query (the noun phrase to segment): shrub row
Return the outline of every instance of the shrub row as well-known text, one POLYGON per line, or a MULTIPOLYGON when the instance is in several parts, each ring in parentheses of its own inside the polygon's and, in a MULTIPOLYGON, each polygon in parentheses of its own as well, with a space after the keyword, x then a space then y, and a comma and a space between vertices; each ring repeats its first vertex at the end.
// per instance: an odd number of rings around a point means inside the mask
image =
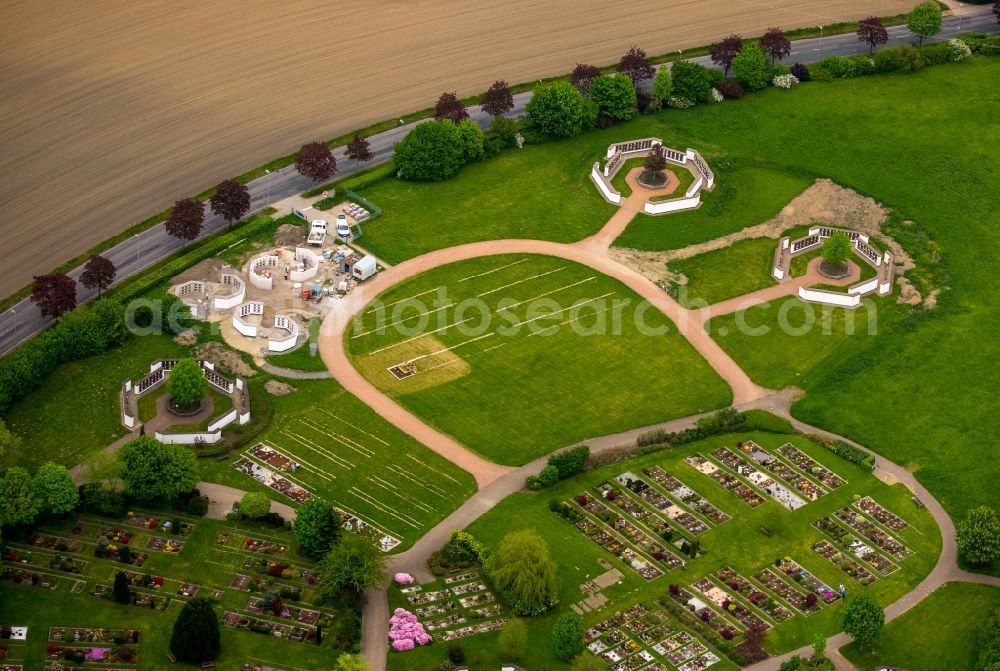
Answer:
POLYGON ((863 466, 870 469, 874 469, 876 456, 872 454, 854 447, 841 440, 831 441, 819 436, 813 435, 806 436, 815 443, 828 449, 847 461, 863 466))
POLYGON ((946 42, 929 44, 921 46, 903 45, 896 47, 886 47, 870 55, 866 54, 851 56, 831 56, 808 66, 810 78, 819 81, 824 81, 886 73, 909 74, 929 66, 962 61, 971 55, 970 47, 962 40, 950 40, 946 42))
POLYGON ((970 49, 973 54, 988 56, 996 56, 1000 55, 1000 34, 987 34, 980 32, 966 34, 960 38, 970 49))
POLYGON ((574 476, 584 471, 587 466, 590 456, 589 446, 584 445, 578 447, 566 449, 551 456, 546 465, 537 476, 531 475, 525 479, 525 486, 530 489, 537 490, 550 487, 561 481, 574 476))

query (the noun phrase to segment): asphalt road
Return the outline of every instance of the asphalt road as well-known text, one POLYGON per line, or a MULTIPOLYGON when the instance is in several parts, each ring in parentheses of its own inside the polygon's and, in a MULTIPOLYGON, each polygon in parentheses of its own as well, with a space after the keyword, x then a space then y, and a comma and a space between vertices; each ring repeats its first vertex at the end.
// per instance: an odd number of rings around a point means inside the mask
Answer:
MULTIPOLYGON (((166 257, 183 246, 183 242, 168 235, 161 224, 116 245, 102 254, 116 265, 118 280, 128 277, 166 257)), ((25 298, 0 316, 0 356, 51 324, 52 320, 41 316, 34 304, 25 298)), ((259 211, 271 203, 311 188, 314 183, 298 174, 292 165, 250 182, 249 186, 252 200, 251 211, 259 211)), ((859 42, 853 33, 792 42, 792 52, 786 62, 813 62, 832 55, 850 55, 867 52, 867 46, 859 42)), ((399 126, 370 137, 369 142, 375 158, 363 164, 347 159, 344 146, 334 151, 339 169, 338 177, 345 177, 391 158, 393 145, 408 133, 418 122, 399 126)), ((944 17, 942 31, 930 41, 946 40, 960 33, 973 31, 998 32, 1000 27, 987 6, 972 8, 966 6, 961 17, 953 16, 944 17)), ((890 46, 916 41, 903 25, 888 28, 890 46)), ((209 211, 206 203, 206 218, 202 235, 208 235, 226 227, 226 222, 209 211)), ((532 93, 527 92, 514 96, 514 108, 509 116, 520 117, 532 93)), ((484 129, 492 119, 475 106, 469 110, 471 117, 484 129)), ((97 293, 78 285, 77 302, 82 303, 95 297, 97 293)), ((691 60, 712 67, 708 56, 691 60)), ((68 274, 77 279, 83 268, 78 268, 68 274)), ((123 226, 129 226, 133 222, 123 222, 123 226)))

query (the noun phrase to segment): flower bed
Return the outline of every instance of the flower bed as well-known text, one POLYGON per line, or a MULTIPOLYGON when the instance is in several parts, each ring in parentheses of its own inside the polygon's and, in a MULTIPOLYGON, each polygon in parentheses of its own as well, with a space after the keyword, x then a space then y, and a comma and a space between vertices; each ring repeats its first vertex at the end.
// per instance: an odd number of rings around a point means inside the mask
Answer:
POLYGON ((467 621, 465 617, 459 614, 454 614, 441 619, 429 621, 425 623, 426 629, 431 631, 444 628, 449 628, 467 621))
POLYGON ((66 552, 77 553, 81 552, 83 545, 81 541, 59 537, 45 533, 37 532, 30 535, 26 541, 28 545, 40 548, 54 550, 58 552, 66 552))
POLYGON ((894 530, 899 531, 908 527, 909 525, 906 521, 886 509, 871 498, 866 496, 853 504, 857 508, 872 517, 880 523, 894 530))
POLYGON ((313 498, 313 494, 307 490, 293 483, 270 469, 262 467, 244 455, 233 463, 233 467, 275 491, 298 503, 305 503, 313 498))
POLYGON ((846 506, 834 513, 837 519, 856 531, 877 547, 898 559, 904 559, 913 553, 907 547, 868 518, 850 507, 846 506))
POLYGON ((322 617, 324 622, 330 618, 325 618, 319 611, 286 605, 280 597, 274 597, 269 608, 264 607, 264 598, 251 597, 248 601, 245 610, 259 614, 264 614, 290 620, 294 620, 302 624, 313 626, 320 622, 322 617))
MULTIPOLYGON (((689 512, 682 509, 671 500, 661 494, 640 478, 630 473, 619 475, 617 480, 628 492, 645 500, 689 533, 693 535, 699 535, 709 530, 709 526, 689 512)), ((648 514, 644 515, 633 515, 656 533, 661 534, 670 526, 657 515, 648 514)), ((636 502, 623 497, 623 500, 629 501, 632 506, 625 506, 625 510, 629 512, 629 507, 637 507, 643 510, 648 510, 636 502)))
POLYGON ((447 641, 487 632, 498 630, 507 622, 506 617, 497 619, 443 632, 441 636, 442 640, 447 641))
POLYGON ((754 606, 761 610, 778 623, 783 622, 792 617, 793 613, 776 601, 767 593, 758 588, 739 573, 728 567, 724 567, 718 570, 713 574, 715 578, 732 590, 741 595, 754 606))
POLYGON ((283 556, 287 550, 287 545, 264 539, 250 537, 246 537, 243 543, 243 551, 253 552, 275 556, 283 556))
POLYGON ((392 643, 392 649, 398 652, 411 650, 418 646, 426 645, 432 641, 432 637, 427 633, 414 614, 402 608, 397 608, 389 621, 390 625, 388 636, 392 643))
POLYGON ((130 543, 132 538, 129 532, 116 526, 101 526, 98 533, 97 538, 99 543, 103 544, 102 538, 107 540, 107 542, 119 545, 126 545, 130 543))
POLYGON ((170 539, 157 536, 152 536, 146 541, 145 549, 157 552, 162 552, 172 554, 180 553, 184 546, 184 541, 175 539, 170 539))
POLYGON ((877 579, 875 575, 836 548, 830 541, 823 539, 812 546, 813 551, 822 556, 833 564, 840 570, 849 576, 857 580, 863 585, 868 585, 872 583, 877 579))
POLYGON ((477 571, 463 573, 455 576, 445 577, 444 582, 449 585, 473 580, 479 577, 479 572, 477 571))
POLYGON ((737 449, 768 471, 790 485, 795 490, 812 502, 827 494, 826 490, 801 474, 795 469, 779 459, 763 448, 751 441, 737 443, 737 449))
POLYGON ((692 488, 658 466, 654 466, 650 468, 643 469, 643 473, 651 478, 684 505, 706 517, 712 524, 720 524, 732 519, 729 515, 719 509, 692 488))
POLYGON ((721 636, 731 639, 744 628, 742 624, 733 620, 710 607, 685 589, 675 584, 670 584, 668 588, 668 596, 695 615, 700 620, 721 636))
POLYGON ((732 616, 746 628, 757 626, 770 629, 770 624, 754 613, 750 608, 734 598, 731 593, 717 585, 710 578, 702 578, 691 586, 710 599, 715 606, 732 616))
MULTIPOLYGON (((162 520, 156 516, 133 512, 129 511, 123 523, 127 525, 152 530, 160 529, 166 532, 171 530, 175 522, 172 520, 162 520)), ((185 536, 189 536, 194 529, 194 525, 190 523, 179 521, 179 534, 185 536)))
POLYGON ((97 646, 93 647, 71 646, 64 646, 51 643, 45 648, 48 661, 64 660, 68 662, 92 664, 107 664, 131 666, 137 665, 139 660, 138 655, 135 649, 126 645, 114 647, 97 646))
MULTIPOLYGON (((319 579, 318 571, 293 565, 286 562, 251 557, 247 557, 243 563, 243 570, 252 570, 259 574, 265 574, 274 578, 280 578, 286 581, 297 581, 309 586, 316 585, 319 579)), ((267 581, 256 578, 251 578, 260 586, 267 581)))
POLYGON ((60 580, 58 577, 14 567, 5 567, 2 574, 2 578, 10 581, 15 584, 29 586, 37 586, 49 589, 56 589, 60 580))
POLYGON ((764 498, 755 490, 745 484, 733 475, 721 469, 701 454, 685 457, 685 462, 704 474, 709 476, 719 485, 731 493, 752 508, 758 507, 764 503, 764 498))
POLYGON ((48 641, 67 643, 114 643, 123 644, 127 642, 138 643, 141 634, 141 630, 133 629, 80 628, 62 627, 50 627, 48 633, 48 641))
POLYGON ((777 448, 777 452, 786 458, 795 466, 804 472, 810 474, 832 490, 843 486, 848 481, 820 464, 791 443, 786 443, 777 448))
POLYGON ((283 638, 295 642, 301 642, 312 641, 315 637, 315 630, 309 629, 294 625, 279 623, 230 611, 226 611, 223 616, 222 623, 227 626, 283 638))
POLYGON ((757 487, 764 491, 779 503, 788 509, 793 511, 806 504, 804 500, 790 490, 767 476, 751 464, 749 460, 726 447, 719 447, 711 453, 718 461, 735 473, 745 478, 757 487))
MULTIPOLYGON (((671 551, 648 534, 622 516, 609 509, 606 504, 594 499, 590 499, 585 507, 591 513, 597 515, 601 522, 613 528, 616 532, 643 552, 666 564, 669 569, 679 568, 685 563, 671 551)), ((609 491, 605 491, 604 496, 607 502, 617 502, 618 497, 613 495, 609 491)))
POLYGON ((874 549, 857 538, 841 525, 836 523, 831 517, 827 516, 815 522, 815 526, 829 535, 835 543, 857 558, 876 569, 880 575, 884 576, 896 571, 899 567, 886 558, 877 553, 874 549))
POLYGON ((839 593, 815 577, 789 557, 775 560, 775 568, 793 584, 799 585, 809 592, 814 593, 826 603, 831 603, 840 598, 839 593))
POLYGON ((807 615, 811 614, 819 610, 821 601, 815 593, 805 593, 795 588, 788 582, 782 579, 769 568, 765 568, 753 576, 754 580, 763 585, 782 598, 800 613, 807 615))

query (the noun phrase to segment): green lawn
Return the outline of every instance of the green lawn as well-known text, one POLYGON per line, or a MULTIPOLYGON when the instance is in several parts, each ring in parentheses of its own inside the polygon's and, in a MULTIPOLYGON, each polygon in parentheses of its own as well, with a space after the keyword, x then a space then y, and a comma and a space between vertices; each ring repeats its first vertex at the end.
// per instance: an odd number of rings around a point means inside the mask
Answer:
POLYGON ((892 299, 872 300, 870 309, 864 304, 854 309, 839 308, 808 303, 793 296, 752 307, 743 311, 714 318, 706 322, 706 328, 714 338, 741 366, 755 382, 769 388, 778 389, 790 385, 808 389, 829 370, 865 350, 870 342, 891 332, 902 317, 903 311, 892 299))
POLYGON ((375 300, 386 307, 380 321, 388 327, 378 334, 380 314, 376 306, 364 311, 358 324, 347 331, 347 347, 357 367, 370 381, 426 421, 494 462, 519 465, 563 446, 582 440, 724 406, 730 401, 730 390, 692 347, 678 334, 670 321, 655 309, 643 309, 637 296, 620 283, 574 263, 550 257, 502 255, 456 263, 425 273, 385 292, 375 300), (399 381, 386 369, 411 360, 417 365, 417 374, 399 381), (662 333, 644 336, 636 325, 637 319, 662 333), (636 403, 637 392, 651 402, 636 403))
MULTIPOLYGON (((699 209, 662 216, 638 214, 620 237, 614 242, 615 246, 651 251, 658 251, 681 248, 709 240, 767 221, 812 183, 810 178, 774 165, 761 165, 752 160, 714 161, 712 154, 707 153, 705 140, 700 139, 694 146, 701 148, 716 176, 716 185, 713 191, 702 191, 702 205, 699 209)), ((671 114, 664 121, 671 124, 677 115, 671 114)))
POLYGON ((683 273, 688 279, 686 290, 682 288, 681 303, 687 307, 698 307, 708 304, 712 304, 771 286, 775 283, 771 275, 776 241, 770 238, 754 238, 737 242, 728 247, 668 263, 668 270, 683 273))
MULTIPOLYGON (((618 170, 611 182, 613 187, 620 192, 623 198, 630 196, 632 191, 626 179, 628 172, 644 165, 645 157, 637 157, 625 161, 618 170)), ((673 191, 651 197, 652 201, 680 197, 694 181, 694 176, 690 171, 672 164, 668 164, 667 171, 672 173, 678 178, 679 184, 673 191)))
MULTIPOLYGON (((581 475, 540 493, 515 493, 502 501, 467 529, 489 548, 495 548, 507 532, 524 528, 534 528, 546 541, 557 566, 559 605, 545 616, 530 621, 528 651, 521 664, 527 668, 566 669, 552 654, 549 632, 554 621, 584 596, 579 585, 603 572, 596 560, 605 559, 624 574, 622 582, 603 592, 610 600, 606 606, 583 617, 588 626, 637 601, 651 601, 665 594, 670 583, 686 586, 727 565, 747 576, 788 555, 826 583, 835 586, 844 583, 850 594, 866 592, 886 604, 913 588, 932 568, 940 550, 940 538, 931 515, 913 505, 908 491, 902 486, 888 487, 867 472, 798 436, 757 433, 723 436, 631 459, 581 475), (582 492, 590 491, 625 471, 640 474, 642 468, 656 465, 663 467, 733 518, 699 536, 707 553, 687 565, 648 582, 548 509, 550 500, 567 500, 582 492), (722 444, 734 448, 736 441, 748 438, 771 450, 789 440, 849 482, 845 485, 792 513, 771 500, 754 510, 684 462, 683 457, 697 452, 708 453, 722 444), (865 588, 810 549, 824 534, 810 525, 817 519, 851 503, 856 494, 868 495, 905 519, 912 527, 893 533, 915 553, 900 562, 901 569, 865 588), (770 538, 760 533, 761 526, 771 529, 770 538)), ((777 653, 810 643, 817 632, 832 634, 839 629, 843 605, 837 601, 809 616, 798 614, 769 631, 767 648, 777 653)), ((410 656, 389 655, 390 669, 429 669, 445 656, 446 644, 436 643, 410 656)), ((484 634, 462 639, 469 660, 480 654, 485 662, 474 669, 496 668, 495 634, 484 634)), ((396 595, 390 606, 405 605, 401 596, 396 595)))
POLYGON ((583 137, 571 141, 555 142, 508 151, 489 161, 467 166, 457 178, 439 183, 408 182, 393 178, 386 179, 361 190, 360 194, 383 209, 383 216, 364 227, 363 245, 379 258, 395 263, 432 250, 475 241, 504 238, 531 238, 571 242, 595 233, 618 209, 603 199, 588 177, 591 166, 600 156, 583 137))
POLYGON ((1000 604, 1000 588, 970 583, 946 583, 915 607, 897 619, 885 626, 873 649, 867 649, 863 652, 853 643, 841 649, 844 655, 861 671, 872 671, 882 665, 891 665, 915 671, 937 671, 945 668, 951 671, 975 671, 978 656, 980 631, 990 612, 1000 604))
POLYGON ((310 321, 309 330, 309 338, 295 350, 287 353, 273 355, 267 357, 267 362, 275 366, 294 370, 309 371, 326 371, 326 366, 318 353, 314 357, 310 353, 310 343, 315 343, 322 323, 322 319, 315 318, 310 321))
POLYGON ((75 465, 127 433, 120 421, 118 391, 125 378, 137 379, 149 371, 149 365, 156 359, 188 355, 188 348, 177 345, 168 337, 151 335, 132 338, 123 346, 93 357, 60 365, 37 390, 12 406, 5 419, 11 429, 22 436, 26 449, 19 454, 7 454, 2 462, 9 466, 15 463, 31 469, 49 460, 69 466, 75 465))
MULTIPOLYGON (((221 618, 223 610, 243 611, 251 594, 228 586, 236 573, 259 576, 253 569, 243 570, 242 563, 247 557, 264 558, 268 556, 242 552, 241 534, 268 539, 290 546, 293 539, 288 531, 249 527, 211 520, 186 518, 196 525, 190 536, 167 536, 184 539, 185 545, 178 555, 152 552, 143 567, 129 569, 166 579, 161 590, 138 590, 172 598, 166 610, 123 605, 89 595, 97 583, 110 585, 122 564, 93 557, 94 524, 116 524, 134 536, 129 546, 141 546, 148 534, 137 528, 124 526, 119 519, 82 518, 87 521, 83 533, 75 537, 70 531, 73 522, 45 526, 46 530, 86 543, 81 553, 60 553, 89 563, 80 575, 60 574, 54 590, 0 580, 0 601, 3 605, 4 623, 29 626, 27 644, 15 653, 28 669, 42 669, 50 626, 140 629, 139 668, 146 670, 177 669, 166 659, 171 630, 185 599, 175 594, 181 580, 201 586, 198 596, 210 596, 213 588, 224 592, 215 609, 221 618), (228 530, 231 539, 225 544, 216 543, 219 532, 228 530), (70 591, 77 579, 87 583, 78 594, 70 591)), ((323 645, 285 641, 271 636, 222 626, 222 653, 215 668, 236 671, 247 661, 269 663, 289 671, 310 671, 328 666, 337 653, 335 638, 328 626, 323 645)), ((31 553, 31 565, 47 567, 48 559, 54 553, 32 548, 5 536, 7 547, 31 553)), ((311 609, 316 590, 297 578, 276 583, 303 588, 300 601, 284 600, 287 604, 311 609)), ((312 563, 300 557, 290 548, 277 560, 310 570, 312 563)), ((343 611, 324 607, 335 623, 343 620, 343 611)), ((170 512, 160 519, 173 519, 170 512)))
POLYGON ((403 542, 398 549, 403 549, 450 513, 476 490, 471 476, 391 425, 332 380, 293 380, 297 391, 289 395, 270 398, 273 409, 272 419, 267 428, 241 451, 222 461, 205 459, 200 462, 202 478, 240 488, 266 492, 275 499, 290 504, 294 502, 236 470, 232 464, 257 442, 263 442, 303 465, 294 474, 282 473, 297 484, 374 524, 403 542))

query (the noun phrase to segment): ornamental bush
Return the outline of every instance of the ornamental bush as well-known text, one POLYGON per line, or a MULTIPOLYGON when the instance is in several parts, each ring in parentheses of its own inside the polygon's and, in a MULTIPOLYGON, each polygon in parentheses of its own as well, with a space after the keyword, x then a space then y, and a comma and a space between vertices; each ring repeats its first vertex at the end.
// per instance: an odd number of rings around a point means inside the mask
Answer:
POLYGON ((597 105, 598 115, 619 121, 629 120, 634 116, 637 104, 636 91, 630 79, 621 73, 613 76, 601 76, 592 80, 589 91, 590 100, 597 105))
POLYGON ((453 177, 465 163, 467 154, 463 133, 459 130, 459 126, 447 119, 420 123, 394 147, 394 157, 399 176, 405 179, 429 181, 439 181, 453 177))
POLYGON ((552 137, 567 137, 579 134, 592 119, 588 119, 591 113, 580 92, 568 82, 558 81, 536 90, 526 107, 526 115, 529 123, 543 133, 552 137))
POLYGON ((771 79, 771 66, 766 55, 761 47, 755 42, 746 42, 732 62, 732 69, 735 77, 747 91, 756 91, 765 88, 771 79))
POLYGON ((219 621, 211 603, 207 598, 195 597, 186 603, 175 621, 170 642, 170 651, 180 662, 197 665, 215 660, 221 650, 219 621))
POLYGON ((776 75, 772 81, 772 85, 777 88, 788 89, 792 88, 792 86, 797 85, 799 82, 798 78, 791 74, 776 75))
POLYGON ((971 56, 972 54, 971 50, 967 44, 960 39, 952 38, 947 43, 951 57, 954 62, 960 62, 965 60, 971 56))
POLYGON ((672 94, 667 101, 670 106, 681 109, 689 107, 696 103, 707 101, 713 81, 713 75, 708 68, 689 61, 676 61, 671 67, 672 94), (682 99, 688 102, 684 105, 678 104, 682 99))

